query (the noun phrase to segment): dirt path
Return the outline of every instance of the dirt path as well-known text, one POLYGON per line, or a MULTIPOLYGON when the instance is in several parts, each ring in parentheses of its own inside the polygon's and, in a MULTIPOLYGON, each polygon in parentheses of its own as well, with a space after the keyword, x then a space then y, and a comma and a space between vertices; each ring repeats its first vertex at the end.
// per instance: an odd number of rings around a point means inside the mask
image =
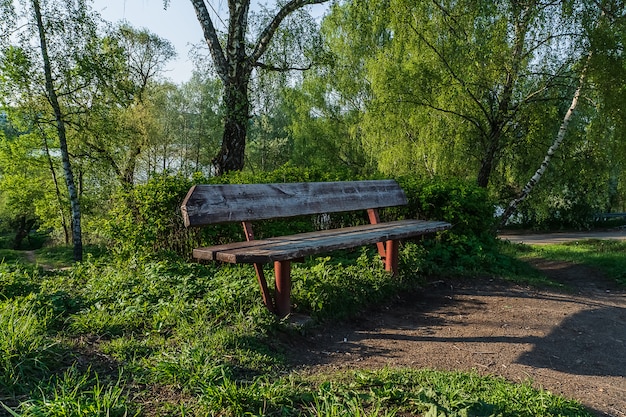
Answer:
POLYGON ((595 239, 626 240, 626 229, 617 229, 615 230, 589 231, 587 232, 564 232, 542 233, 518 233, 514 231, 505 232, 499 235, 501 239, 509 241, 513 243, 523 243, 535 245, 555 244, 587 239, 595 239))
MULTIPOLYGON (((27 261, 32 264, 40 266, 43 270, 50 271, 55 269, 52 265, 42 264, 38 263, 38 261, 36 257, 36 252, 33 250, 26 250, 25 252, 24 250, 24 255, 27 261)), ((60 270, 65 270, 70 268, 68 267, 65 267, 61 268, 57 268, 60 270)))
POLYGON ((371 311, 352 321, 313 330, 301 340, 295 342, 293 364, 315 371, 362 368, 375 369, 387 366, 455 370, 476 370, 482 374, 498 375, 515 382, 532 380, 535 386, 580 401, 600 416, 626 417, 626 292, 620 291, 594 270, 566 263, 535 261, 536 267, 571 288, 563 291, 533 289, 492 280, 445 281, 435 282, 422 292, 406 296, 387 306, 371 311))
POLYGON ((36 258, 35 251, 33 250, 26 250, 28 251, 24 251, 24 253, 26 260, 30 263, 35 264, 36 262, 36 258))

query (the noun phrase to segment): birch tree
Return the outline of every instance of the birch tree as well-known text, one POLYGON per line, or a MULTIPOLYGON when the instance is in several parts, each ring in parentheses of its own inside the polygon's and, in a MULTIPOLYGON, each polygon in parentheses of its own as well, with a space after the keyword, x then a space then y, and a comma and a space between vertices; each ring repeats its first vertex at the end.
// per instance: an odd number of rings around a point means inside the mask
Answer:
POLYGON ((62 2, 54 2, 35 0, 29 0, 18 10, 14 10, 5 2, 4 13, 13 17, 2 22, 4 31, 14 34, 12 38, 4 39, 1 69, 6 82, 10 85, 8 101, 14 106, 18 106, 24 109, 31 108, 30 117, 33 124, 43 123, 54 128, 58 142, 63 174, 70 201, 72 239, 75 261, 82 261, 82 240, 81 207, 69 145, 68 118, 77 111, 72 102, 72 97, 77 97, 90 82, 91 74, 82 71, 81 65, 88 55, 86 48, 95 35, 96 26, 87 4, 81 0, 69 0, 62 2))
POLYGON ((579 101, 584 84, 590 56, 589 56, 583 69, 580 77, 578 86, 575 91, 570 105, 562 121, 557 134, 553 142, 549 148, 542 162, 537 170, 523 188, 519 195, 511 201, 506 209, 500 217, 500 227, 505 226, 512 214, 514 214, 519 204, 527 198, 533 189, 541 179, 548 167, 552 158, 564 139, 568 129, 569 124, 573 117, 579 101))
MULTIPOLYGON (((603 107, 617 107, 607 110, 609 114, 620 111, 623 101, 623 97, 616 101, 613 96, 616 91, 618 96, 623 96, 622 92, 625 84, 623 73, 624 62, 623 53, 623 47, 620 40, 624 38, 624 20, 626 16, 622 7, 618 4, 607 2, 594 5, 585 11, 587 32, 585 37, 588 51, 581 68, 577 87, 574 92, 571 102, 563 118, 553 141, 549 147, 540 165, 516 197, 510 201, 500 218, 500 227, 505 226, 520 204, 525 201, 542 178, 550 165, 552 159, 566 137, 568 130, 579 104, 583 90, 588 82, 590 66, 595 73, 595 85, 590 90, 602 91, 601 96, 587 97, 595 108, 594 117, 602 120, 603 136, 608 137, 615 136, 616 122, 606 124, 611 120, 602 115, 603 107), (611 85, 606 85, 607 78, 611 80, 611 85), (595 56, 599 58, 594 61, 595 56)), ((597 123, 593 122, 587 124, 588 135, 597 123)), ((605 150, 609 153, 618 151, 612 145, 605 150)), ((617 117, 617 124, 622 123, 623 117, 617 117)))
POLYGON ((224 125, 221 147, 213 162, 216 175, 243 168, 250 110, 249 85, 253 70, 262 68, 283 71, 295 69, 286 65, 275 67, 262 60, 281 25, 287 17, 308 5, 323 3, 329 0, 291 0, 281 5, 270 20, 259 32, 254 40, 248 39, 251 29, 249 21, 250 0, 228 0, 228 12, 226 36, 221 37, 209 12, 207 0, 190 0, 194 8, 208 46, 215 70, 223 84, 224 125))
POLYGON ((59 141, 64 176, 69 196, 71 209, 72 223, 72 234, 74 261, 82 261, 83 251, 81 217, 80 205, 67 143, 67 137, 64 116, 59 100, 57 90, 54 84, 52 65, 48 51, 48 42, 39 0, 32 0, 32 6, 39 37, 40 49, 45 79, 45 89, 47 97, 54 114, 54 120, 59 141))

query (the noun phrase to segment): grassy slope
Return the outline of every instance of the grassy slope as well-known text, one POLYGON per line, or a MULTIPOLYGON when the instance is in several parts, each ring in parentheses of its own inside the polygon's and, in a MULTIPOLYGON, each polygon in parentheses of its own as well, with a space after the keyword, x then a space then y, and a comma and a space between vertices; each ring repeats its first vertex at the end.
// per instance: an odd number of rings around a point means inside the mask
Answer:
MULTIPOLYGON (((329 416, 350 415, 409 415, 448 416, 479 415, 524 416, 587 416, 581 405, 536 389, 527 384, 514 384, 469 373, 446 373, 423 370, 391 369, 373 372, 360 371, 347 374, 305 376, 286 369, 281 357, 282 346, 275 336, 291 331, 275 320, 258 302, 258 292, 249 268, 202 266, 167 261, 151 262, 91 260, 66 271, 48 271, 6 262, 0 266, 0 400, 13 415, 36 416, 93 415, 170 415, 174 416, 235 415, 329 416)), ((307 313, 319 318, 349 316, 368 300, 377 301, 410 286, 419 285, 419 280, 407 276, 394 284, 367 252, 348 259, 318 259, 294 268, 294 300, 307 313)), ((592 263, 623 282, 623 247, 594 242, 573 246, 534 249, 506 245, 499 269, 516 280, 535 275, 514 259, 519 256, 551 256, 592 263)), ((412 266, 405 258, 405 270, 412 266)))

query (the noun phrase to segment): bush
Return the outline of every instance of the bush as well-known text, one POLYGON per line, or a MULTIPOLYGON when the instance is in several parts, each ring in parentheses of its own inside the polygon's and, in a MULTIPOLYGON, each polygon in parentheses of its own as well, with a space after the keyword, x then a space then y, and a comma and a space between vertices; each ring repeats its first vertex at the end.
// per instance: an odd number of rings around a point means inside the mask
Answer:
MULTIPOLYGON (((108 220, 104 222, 102 234, 107 237, 109 248, 118 255, 125 258, 138 256, 142 257, 172 253, 189 259, 192 249, 199 246, 226 243, 243 239, 241 226, 237 224, 227 224, 201 228, 184 228, 180 206, 192 185, 201 183, 206 184, 278 183, 285 182, 330 181, 340 179, 338 176, 313 170, 295 168, 287 166, 274 171, 259 173, 234 172, 220 177, 207 178, 200 175, 188 178, 182 176, 160 175, 154 176, 145 184, 139 185, 128 191, 118 193, 114 198, 114 205, 108 220)), ((260 222, 255 229, 256 238, 274 235, 281 235, 314 230, 315 225, 310 217, 292 219, 260 222)))
POLYGON ((149 256, 153 254, 168 251, 179 253, 188 253, 198 239, 197 230, 188 230, 184 228, 180 207, 186 193, 194 183, 207 181, 201 177, 191 179, 180 176, 160 175, 151 178, 146 184, 139 185, 129 190, 123 190, 115 195, 112 209, 107 220, 102 225, 102 234, 108 239, 107 246, 116 254, 124 258, 149 256))
POLYGON ((397 210, 396 216, 447 221, 453 225, 452 229, 438 234, 437 239, 427 239, 423 243, 427 250, 422 269, 428 273, 456 272, 463 273, 489 270, 497 254, 495 231, 494 204, 489 197, 487 191, 470 182, 454 179, 445 179, 425 180, 415 177, 402 177, 397 180, 405 191, 409 202, 407 207, 397 210))
MULTIPOLYGON (((297 182, 351 180, 338 173, 325 173, 313 170, 287 166, 275 171, 259 173, 237 172, 217 178, 171 176, 165 175, 152 177, 147 183, 118 196, 109 221, 104 226, 114 252, 125 257, 148 257, 170 252, 188 259, 194 247, 239 241, 244 238, 239 224, 214 225, 210 227, 185 229, 179 207, 190 187, 197 183, 215 184, 297 182)), ((423 243, 429 248, 425 261, 431 266, 424 268, 428 272, 456 269, 465 272, 478 269, 491 261, 489 257, 495 244, 493 206, 485 190, 470 183, 458 180, 426 180, 414 176, 397 178, 408 197, 408 206, 383 210, 380 216, 385 220, 401 218, 415 218, 445 220, 453 224, 453 230, 439 234, 436 239, 428 239, 423 243)), ((255 237, 260 238, 311 231, 320 227, 317 216, 304 216, 295 218, 255 222, 255 237)), ((365 213, 334 213, 329 223, 332 228, 368 222, 365 213)))

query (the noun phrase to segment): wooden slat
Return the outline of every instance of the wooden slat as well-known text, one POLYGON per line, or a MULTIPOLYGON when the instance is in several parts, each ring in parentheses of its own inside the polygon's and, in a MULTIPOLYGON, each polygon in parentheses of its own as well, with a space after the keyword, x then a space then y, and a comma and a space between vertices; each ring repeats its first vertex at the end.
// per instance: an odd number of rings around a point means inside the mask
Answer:
POLYGON ((249 221, 314 214, 351 211, 402 205, 407 204, 407 198, 395 180, 375 180, 369 181, 293 183, 197 185, 191 188, 184 201, 181 208, 186 226, 198 226, 215 223, 249 221))
POLYGON ((206 260, 216 260, 233 263, 265 263, 288 260, 332 251, 366 245, 389 240, 403 239, 449 229, 451 224, 439 221, 402 220, 374 225, 367 225, 327 230, 245 242, 240 242, 204 248, 194 249, 193 254, 194 258, 206 260))

